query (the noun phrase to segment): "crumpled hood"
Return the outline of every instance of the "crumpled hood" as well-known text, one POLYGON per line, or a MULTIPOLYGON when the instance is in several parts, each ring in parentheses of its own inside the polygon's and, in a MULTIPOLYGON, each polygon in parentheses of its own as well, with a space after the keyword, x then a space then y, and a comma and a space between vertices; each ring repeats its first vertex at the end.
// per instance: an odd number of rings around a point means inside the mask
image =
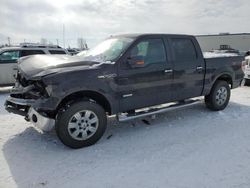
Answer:
POLYGON ((61 55, 34 55, 25 57, 19 59, 18 63, 18 68, 25 76, 29 78, 38 75, 42 76, 54 72, 58 71, 60 69, 74 67, 78 66, 85 67, 86 69, 96 64, 100 64, 100 62, 87 61, 83 61, 81 57, 77 56, 61 55))

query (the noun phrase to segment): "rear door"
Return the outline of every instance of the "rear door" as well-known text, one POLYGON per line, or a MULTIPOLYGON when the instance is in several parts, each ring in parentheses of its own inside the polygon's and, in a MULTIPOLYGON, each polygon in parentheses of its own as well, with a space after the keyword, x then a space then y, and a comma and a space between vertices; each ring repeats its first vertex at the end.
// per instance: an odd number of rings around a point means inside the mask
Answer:
POLYGON ((197 41, 192 37, 188 37, 170 37, 170 45, 172 50, 173 60, 172 59, 173 65, 173 72, 174 76, 173 85, 173 100, 180 100, 198 96, 202 95, 201 94, 203 89, 203 85, 205 70, 205 63, 197 41))
POLYGON ((172 73, 167 71, 172 69, 172 65, 168 61, 166 50, 166 45, 161 37, 146 37, 135 42, 126 53, 124 58, 119 62, 119 68, 117 80, 119 98, 120 100, 120 111, 126 111, 140 108, 153 105, 159 104, 171 99, 171 93, 172 73), (128 60, 134 56, 138 56, 143 57, 144 66, 142 67, 133 68, 128 64, 128 60))
POLYGON ((17 61, 20 56, 20 51, 18 50, 7 50, 9 51, 5 51, 0 54, 0 85, 4 85, 13 84, 15 83, 15 79, 14 76, 15 72, 14 68, 15 69, 17 65, 17 61))

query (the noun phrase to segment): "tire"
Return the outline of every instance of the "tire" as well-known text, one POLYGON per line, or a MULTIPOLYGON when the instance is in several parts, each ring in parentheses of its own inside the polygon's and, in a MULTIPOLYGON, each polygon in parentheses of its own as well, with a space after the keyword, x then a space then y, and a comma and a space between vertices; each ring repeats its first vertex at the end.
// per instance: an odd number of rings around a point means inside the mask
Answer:
POLYGON ((228 104, 230 99, 231 92, 228 82, 219 80, 215 82, 211 90, 209 95, 205 96, 205 103, 207 108, 213 111, 219 111, 225 109, 228 104))
POLYGON ((65 110, 61 111, 58 115, 55 126, 56 131, 57 135, 63 144, 71 148, 76 149, 86 147, 95 144, 103 135, 106 129, 107 125, 107 118, 106 114, 104 110, 100 105, 93 102, 87 101, 79 101, 81 102, 76 102, 72 104, 65 110))
POLYGON ((241 86, 246 86, 246 79, 244 78, 241 83, 241 86))
POLYGON ((244 86, 250 86, 250 79, 245 79, 244 78, 245 82, 244 86))

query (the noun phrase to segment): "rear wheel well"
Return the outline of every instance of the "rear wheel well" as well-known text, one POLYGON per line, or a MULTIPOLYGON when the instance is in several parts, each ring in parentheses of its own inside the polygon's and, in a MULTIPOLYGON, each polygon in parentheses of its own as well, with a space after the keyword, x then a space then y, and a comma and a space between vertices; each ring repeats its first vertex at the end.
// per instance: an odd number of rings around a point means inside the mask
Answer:
POLYGON ((103 107, 106 112, 108 112, 108 114, 111 114, 111 106, 109 102, 106 98, 106 97, 99 93, 94 91, 80 91, 71 94, 64 98, 60 103, 57 108, 57 111, 61 109, 66 106, 66 105, 79 100, 89 100, 93 102, 95 102, 103 107))
POLYGON ((226 81, 230 86, 231 89, 233 87, 232 78, 231 76, 227 74, 222 74, 224 75, 219 76, 216 81, 219 80, 226 81))

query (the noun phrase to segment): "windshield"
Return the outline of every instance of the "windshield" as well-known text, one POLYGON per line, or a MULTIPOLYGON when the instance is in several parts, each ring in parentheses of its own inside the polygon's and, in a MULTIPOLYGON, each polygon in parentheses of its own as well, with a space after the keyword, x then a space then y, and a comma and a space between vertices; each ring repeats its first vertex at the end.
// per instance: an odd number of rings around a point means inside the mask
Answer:
POLYGON ((107 39, 102 42, 92 49, 78 53, 77 55, 83 57, 83 60, 92 61, 113 61, 121 55, 133 40, 132 38, 127 38, 123 37, 125 38, 113 38, 107 39))

